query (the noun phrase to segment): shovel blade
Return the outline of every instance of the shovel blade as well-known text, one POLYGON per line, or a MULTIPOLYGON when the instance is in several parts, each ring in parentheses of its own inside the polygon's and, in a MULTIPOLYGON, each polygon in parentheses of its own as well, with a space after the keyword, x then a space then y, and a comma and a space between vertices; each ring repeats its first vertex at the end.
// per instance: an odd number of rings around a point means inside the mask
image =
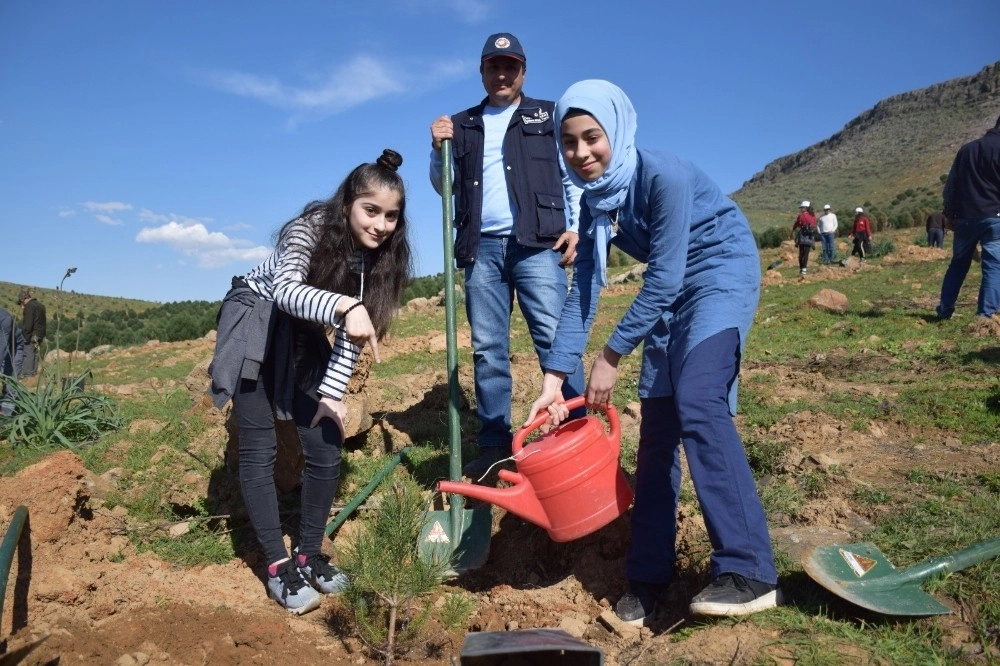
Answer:
POLYGON ((450 510, 428 511, 418 544, 420 556, 428 561, 450 561, 450 566, 444 576, 451 578, 484 565, 488 559, 492 527, 492 511, 488 508, 481 509, 462 509, 461 533, 457 535, 452 534, 452 519, 450 510))
POLYGON ((948 614, 951 610, 920 589, 920 580, 908 580, 896 569, 885 555, 872 543, 857 543, 846 545, 817 546, 806 553, 802 561, 804 570, 815 581, 830 592, 859 606, 882 614, 910 616, 926 616, 948 614))

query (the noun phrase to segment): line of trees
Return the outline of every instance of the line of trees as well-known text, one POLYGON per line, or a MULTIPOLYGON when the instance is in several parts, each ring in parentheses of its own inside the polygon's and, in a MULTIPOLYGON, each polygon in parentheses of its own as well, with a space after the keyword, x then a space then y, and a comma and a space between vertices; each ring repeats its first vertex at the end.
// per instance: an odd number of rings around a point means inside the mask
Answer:
MULTIPOLYGON (((140 345, 152 340, 168 342, 198 339, 215 329, 220 301, 183 301, 159 305, 140 311, 131 308, 111 309, 87 313, 79 309, 74 316, 64 315, 58 323, 58 347, 64 351, 89 351, 99 346, 108 345, 119 347, 140 345)), ((403 302, 422 296, 431 298, 444 290, 444 273, 414 279, 404 293, 403 302)), ((55 349, 58 312, 51 313, 46 342, 47 350, 55 349)), ((460 286, 464 284, 464 271, 455 271, 455 283, 460 286)))
MULTIPOLYGON (((85 315, 81 310, 73 317, 64 316, 58 324, 59 335, 58 346, 64 351, 88 351, 101 345, 126 346, 139 345, 153 339, 168 342, 197 339, 215 328, 219 302, 197 301, 185 301, 164 304, 139 312, 132 309, 103 311, 85 315)), ((49 349, 55 349, 56 321, 50 321, 47 339, 49 349)))

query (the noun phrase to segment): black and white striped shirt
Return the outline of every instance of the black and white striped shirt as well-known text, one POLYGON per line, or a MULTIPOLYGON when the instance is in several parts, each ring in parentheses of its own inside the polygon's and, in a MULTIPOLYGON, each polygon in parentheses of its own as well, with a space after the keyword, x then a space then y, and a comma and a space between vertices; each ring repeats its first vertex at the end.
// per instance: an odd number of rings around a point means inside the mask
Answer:
POLYGON ((306 284, 312 252, 317 245, 323 220, 321 215, 315 214, 307 218, 298 218, 289 225, 274 251, 266 259, 247 274, 244 279, 248 285, 260 298, 275 302, 279 310, 297 318, 322 324, 335 330, 333 350, 318 392, 322 395, 339 400, 343 397, 361 350, 347 338, 344 328, 344 318, 336 314, 336 306, 345 295, 324 290, 306 284))

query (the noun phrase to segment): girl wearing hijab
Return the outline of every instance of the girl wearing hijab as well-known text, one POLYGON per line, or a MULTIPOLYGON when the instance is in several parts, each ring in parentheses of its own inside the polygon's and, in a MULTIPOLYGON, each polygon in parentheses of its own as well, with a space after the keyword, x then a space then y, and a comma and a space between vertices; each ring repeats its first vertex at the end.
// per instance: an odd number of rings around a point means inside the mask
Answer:
POLYGON ((561 131, 561 161, 573 180, 582 190, 579 246, 570 291, 563 309, 553 345, 543 362, 545 370, 540 397, 532 405, 526 424, 546 409, 554 426, 569 416, 561 397, 562 381, 580 361, 606 279, 607 250, 610 242, 647 266, 644 283, 592 366, 586 393, 586 404, 597 409, 611 403, 619 359, 643 343, 640 383, 641 422, 631 543, 626 560, 627 590, 614 609, 622 621, 639 626, 648 624, 674 571, 676 519, 681 478, 679 443, 683 444, 712 545, 710 584, 690 602, 691 613, 711 616, 742 615, 774 607, 779 601, 776 571, 765 516, 739 435, 733 422, 740 358, 759 298, 760 262, 754 239, 744 215, 697 166, 672 154, 635 148, 636 113, 622 90, 607 81, 587 80, 573 84, 556 104, 556 121, 561 131))
POLYGON ((239 477, 248 517, 267 560, 266 593, 285 609, 299 615, 319 607, 322 594, 340 594, 350 582, 331 562, 321 549, 326 522, 339 482, 346 406, 342 399, 363 346, 370 344, 375 361, 380 361, 378 342, 385 335, 412 272, 405 209, 405 187, 397 169, 403 162, 400 154, 387 148, 376 161, 354 167, 330 199, 308 203, 301 213, 278 230, 274 252, 246 275, 234 278, 220 309, 215 352, 209 369, 214 404, 221 409, 230 399, 239 433, 239 477), (283 539, 274 474, 276 447, 275 418, 295 422, 304 457, 298 542, 290 556, 283 539))

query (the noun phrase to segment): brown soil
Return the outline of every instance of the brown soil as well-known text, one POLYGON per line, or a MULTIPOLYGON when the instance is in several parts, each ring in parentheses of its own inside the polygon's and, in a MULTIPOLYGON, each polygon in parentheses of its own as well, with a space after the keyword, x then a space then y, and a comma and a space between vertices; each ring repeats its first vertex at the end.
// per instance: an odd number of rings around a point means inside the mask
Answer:
MULTIPOLYGON (((264 595, 259 558, 252 549, 226 564, 198 567, 171 565, 149 553, 138 553, 126 535, 130 530, 178 527, 140 525, 121 508, 109 509, 103 500, 122 472, 114 469, 98 478, 86 470, 79 456, 64 450, 0 483, 0 526, 7 526, 17 505, 29 506, 31 523, 15 559, 0 623, 0 663, 53 664, 365 664, 374 660, 347 628, 339 601, 328 597, 320 610, 297 618, 286 613, 264 595)), ((670 603, 652 627, 639 630, 617 624, 609 610, 623 590, 624 555, 630 538, 627 514, 594 534, 569 543, 552 542, 545 531, 495 507, 490 559, 483 567, 448 583, 440 593, 462 590, 476 597, 476 609, 465 629, 469 632, 558 628, 604 652, 605 665, 750 663, 775 636, 751 622, 706 622, 682 641, 676 632, 696 621, 686 616, 687 601, 706 581, 709 544, 696 505, 684 504, 679 517, 678 573, 669 591, 670 603)), ((795 559, 811 544, 849 541, 868 528, 880 509, 865 517, 852 512, 847 500, 852 490, 874 483, 885 488, 901 471, 918 467, 951 475, 968 475, 1000 468, 1000 447, 995 444, 970 451, 953 432, 930 432, 892 418, 892 382, 868 385, 840 380, 840 370, 853 360, 831 354, 803 367, 748 363, 745 376, 764 373, 776 381, 774 400, 789 401, 800 395, 842 391, 885 405, 887 416, 862 432, 826 414, 796 414, 757 436, 786 444, 785 473, 800 474, 837 465, 846 481, 806 507, 794 518, 771 516, 776 544, 795 559)), ((180 461, 163 451, 163 461, 176 467, 173 503, 182 508, 208 497, 240 521, 238 492, 231 481, 209 480, 203 469, 217 467, 227 440, 222 416, 201 398, 205 364, 214 346, 210 339, 122 350, 95 389, 128 399, 185 387, 196 397, 194 408, 184 419, 207 419, 211 425, 205 437, 190 446, 190 458, 180 461), (195 360, 199 365, 182 387, 150 380, 131 384, 124 368, 153 353, 160 363, 195 360)), ((444 419, 444 371, 429 371, 385 382, 373 373, 367 386, 377 430, 396 449, 409 442, 405 434, 430 419, 444 419), (378 398, 391 383, 393 404, 381 404, 378 398)), ((442 665, 457 663, 466 633, 433 628, 424 640, 396 663, 442 665)), ((515 357, 515 405, 528 405, 538 379, 535 359, 515 357)), ((383 356, 442 346, 441 335, 417 339, 393 339, 383 346, 383 356)), ((971 634, 961 612, 939 625, 959 647, 971 634)), ((635 438, 637 423, 630 408, 622 409, 624 436, 635 438)), ((162 430, 164 423, 134 421, 131 432, 162 430)), ((913 250, 910 260, 941 260, 941 255, 913 250)), ((969 334, 999 337, 988 322, 969 334)), ((461 369, 462 388, 471 394, 471 371, 461 369)), ((334 553, 342 531, 328 547, 334 553)), ((866 363, 884 362, 874 355, 866 363)))

